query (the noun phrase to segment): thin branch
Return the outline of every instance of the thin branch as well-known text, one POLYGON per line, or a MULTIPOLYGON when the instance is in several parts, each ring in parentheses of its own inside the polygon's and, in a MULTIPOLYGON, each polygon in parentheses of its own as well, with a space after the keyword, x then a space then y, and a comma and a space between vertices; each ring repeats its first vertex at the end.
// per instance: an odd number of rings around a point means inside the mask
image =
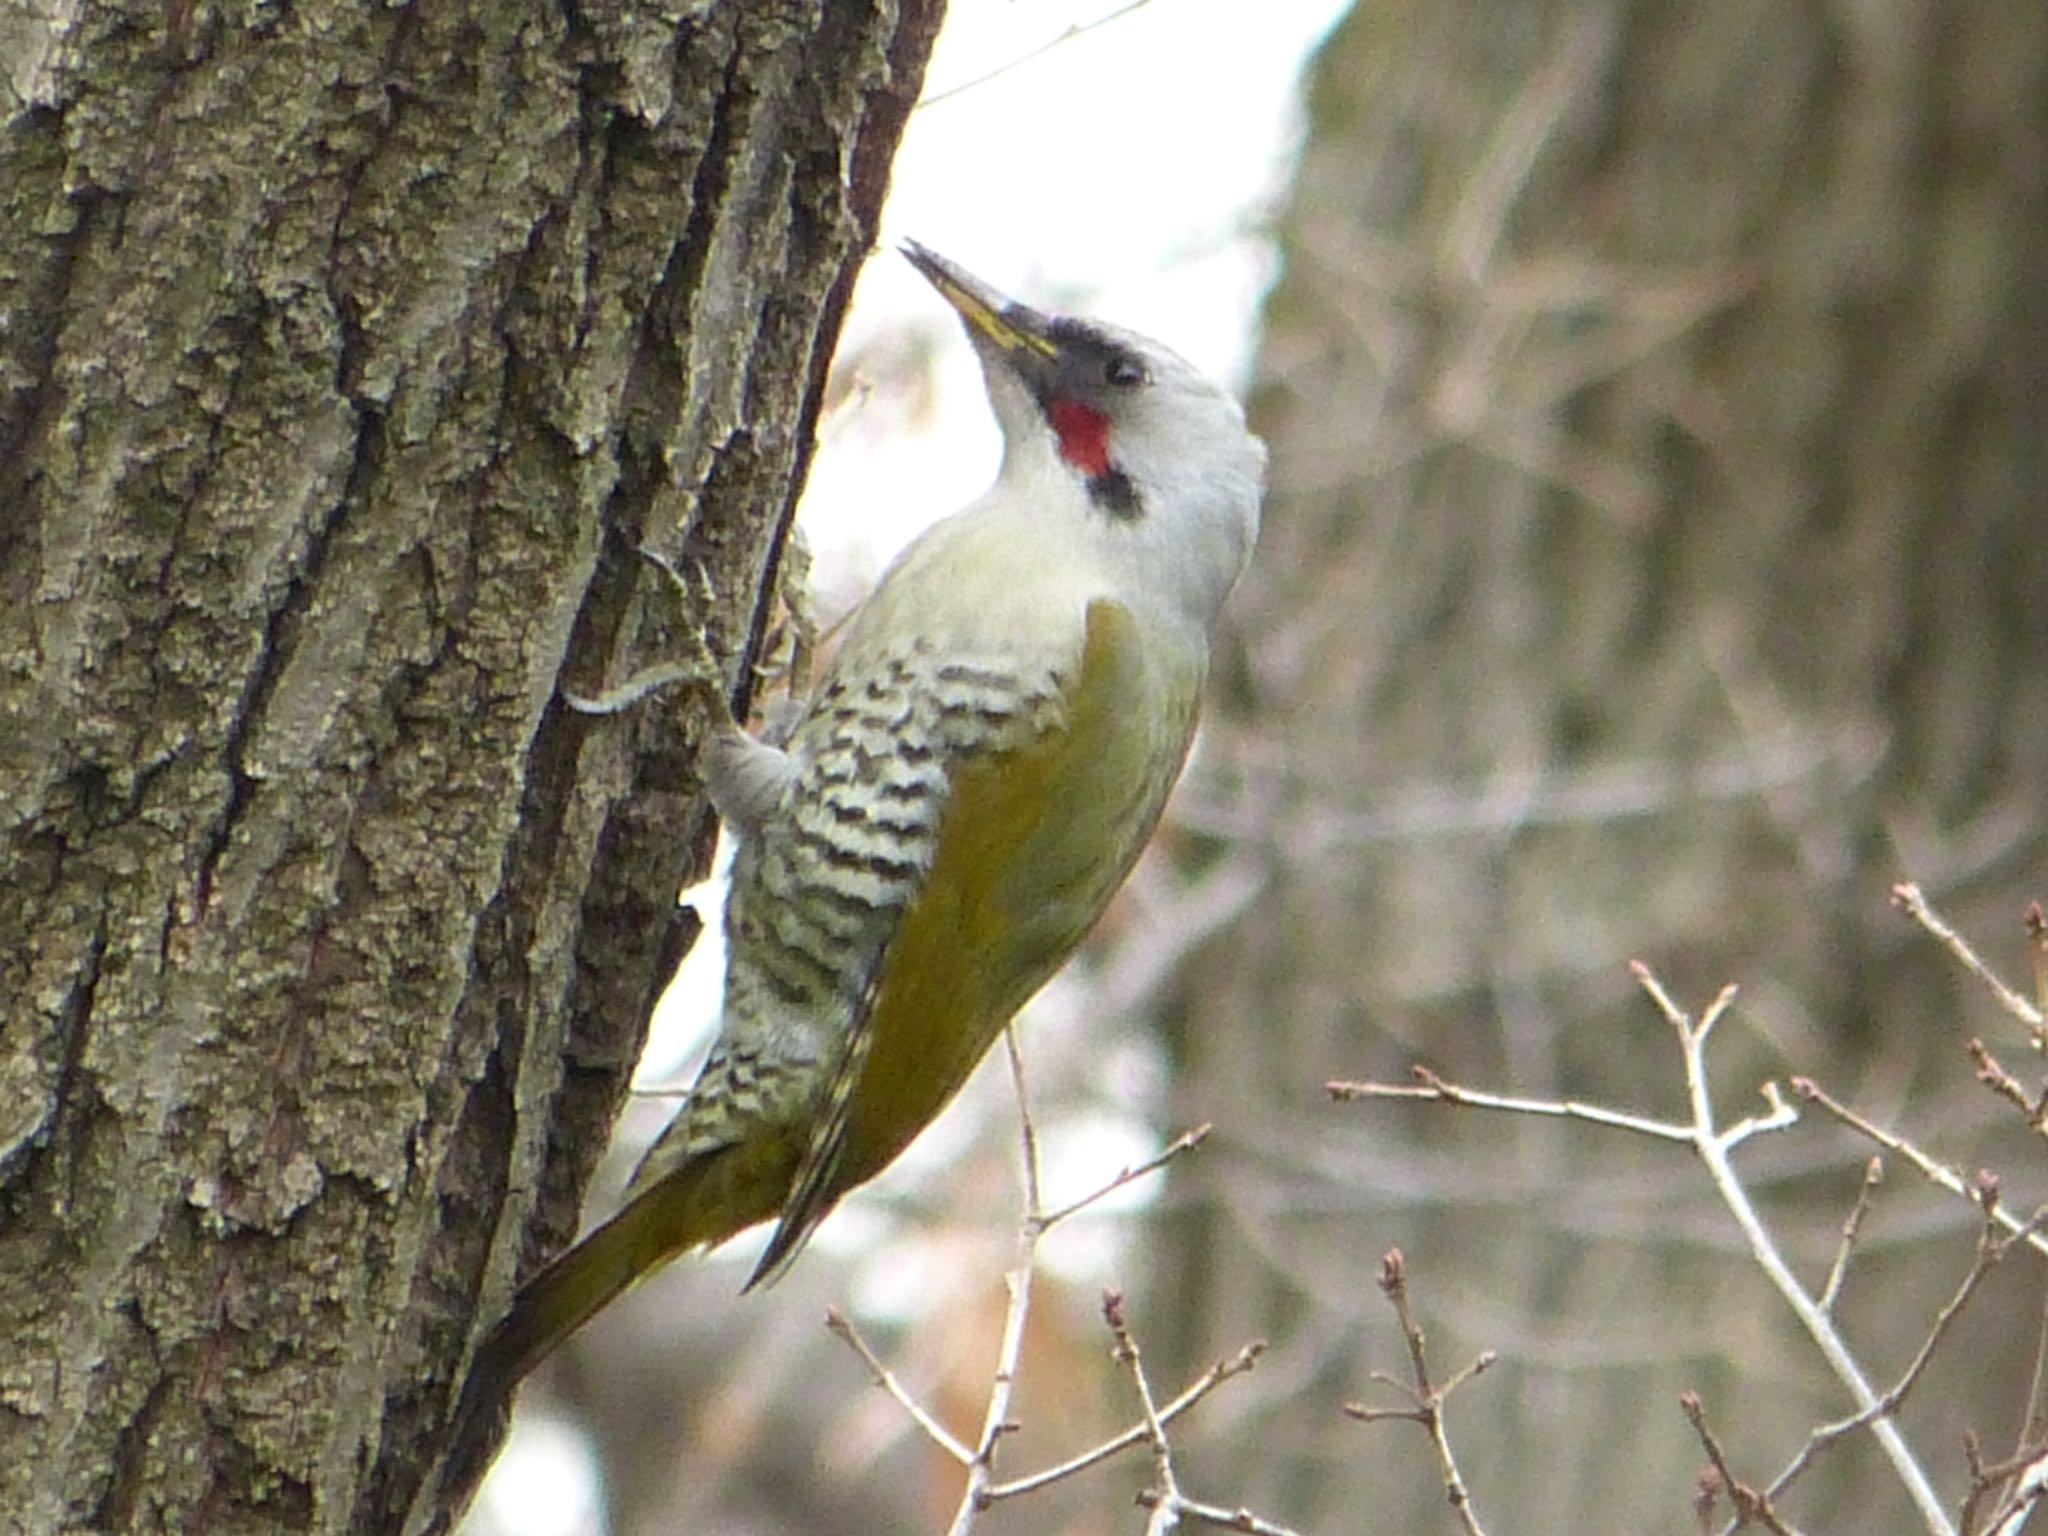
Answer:
POLYGON ((1171 1415, 1160 1411, 1147 1377, 1140 1352, 1125 1319, 1122 1293, 1112 1287, 1103 1293, 1103 1314, 1114 1340, 1114 1358, 1128 1369, 1141 1406, 1143 1438, 1152 1448, 1156 1485, 1140 1494, 1138 1503, 1151 1511, 1146 1536, 1163 1536, 1177 1527, 1184 1516, 1215 1527, 1262 1536, 1298 1536, 1287 1528, 1264 1520, 1246 1509, 1229 1510, 1188 1499, 1179 1488, 1173 1466, 1171 1446, 1164 1427, 1171 1415))
POLYGON ((1405 1259, 1399 1247, 1384 1254, 1378 1285, 1394 1309, 1409 1352, 1414 1386, 1401 1388, 1411 1396, 1413 1406, 1405 1409, 1373 1408, 1357 1404, 1344 1404, 1345 1415, 1366 1423, 1397 1419, 1420 1423, 1429 1434, 1438 1459, 1446 1498, 1469 1536, 1486 1536, 1450 1445, 1443 1409, 1450 1393, 1494 1364, 1496 1355, 1487 1350, 1440 1387, 1432 1383, 1426 1356, 1424 1332, 1414 1318, 1409 1304, 1405 1259))
MULTIPOLYGON (((1028 1493, 1079 1473, 1148 1438, 1150 1427, 1142 1420, 1120 1434, 1072 1458, 1040 1472, 989 1488, 986 1497, 991 1502, 1028 1493)), ((1261 1340, 1247 1346, 1230 1360, 1218 1362, 1158 1412, 1158 1422, 1161 1427, 1177 1419, 1225 1381, 1251 1370, 1267 1346, 1261 1340)))
MULTIPOLYGON (((1938 1314, 1915 1355, 1896 1383, 1872 1404, 1851 1417, 1816 1429, 1791 1463, 1771 1483, 1766 1496, 1775 1497, 1806 1471, 1821 1450, 1874 1421, 1897 1413, 1925 1371, 1936 1350, 1987 1274, 2000 1262, 2019 1237, 2001 1234, 1993 1217, 1998 1207, 1995 1182, 1980 1183, 1979 1199, 1987 1219, 1973 1262, 1954 1295, 1938 1314)), ((2023 1232, 2037 1229, 2048 1214, 2045 1209, 2024 1226, 2023 1232)))
POLYGON ((2038 1135, 2048 1135, 2043 1123, 2048 1123, 2048 1087, 2038 1094, 2030 1095, 2021 1083, 2005 1069, 1981 1039, 1972 1037, 1966 1048, 1971 1058, 1978 1081, 2019 1109, 2030 1128, 2038 1135))
MULTIPOLYGON (((1791 1271, 1733 1169, 1729 1156, 1732 1147, 1756 1132, 1789 1124, 1797 1119, 1796 1109, 1779 1099, 1774 1083, 1765 1086, 1775 1112, 1767 1120, 1745 1120, 1725 1131, 1717 1130, 1703 1053, 1709 1035, 1734 998, 1734 988, 1724 988, 1697 1024, 1676 1005, 1645 966, 1638 962, 1631 969, 1679 1036, 1693 1118, 1695 1147, 1720 1197, 1749 1243, 1752 1256, 1808 1334, 1861 1413, 1868 1413, 1881 1401, 1834 1323, 1791 1271)), ((1871 1417, 1868 1427, 1918 1508, 1930 1536, 1956 1536, 1942 1504, 1896 1424, 1887 1415, 1871 1417)))
MULTIPOLYGON (((1972 1183, 1956 1170, 1932 1159, 1914 1144, 1882 1128, 1827 1093, 1808 1077, 1793 1077, 1790 1088, 1797 1098, 1817 1104, 1848 1127, 1907 1161, 1930 1182, 1962 1198, 1975 1200, 1972 1183)), ((2009 1233, 2044 1255, 2048 1255, 2048 1237, 2027 1230, 2027 1225, 2000 1207, 1990 1214, 2009 1233)))
POLYGON ((1817 1304, 1823 1312, 1832 1313, 1840 1295, 1853 1248, 1872 1203, 1875 1192, 1883 1183, 1884 1167, 1883 1158, 1873 1155, 1867 1162, 1856 1200, 1840 1231, 1840 1240, 1817 1304))
POLYGON ((1063 32, 1032 49, 981 75, 922 97, 915 110, 921 111, 980 88, 1001 77, 1084 35, 1143 8, 1151 0, 1131 0, 1118 9, 1087 21, 1070 24, 1063 32))
POLYGON ((1330 1081, 1324 1087, 1334 1102, 1348 1102, 1361 1099, 1382 1099, 1439 1102, 1463 1107, 1569 1119, 1626 1130, 1668 1141, 1691 1143, 1694 1133, 1687 1127, 1579 1101, 1542 1100, 1495 1094, 1467 1088, 1444 1079, 1425 1066, 1412 1067, 1416 1085, 1385 1084, 1373 1081, 1330 1081))
POLYGON ((1182 1499, 1174 1512, 1215 1528, 1257 1536, 1300 1536, 1293 1529, 1259 1517, 1246 1508, 1227 1509, 1197 1501, 1182 1499))
MULTIPOLYGON (((1984 983, 2005 1011, 2027 1026, 2038 1049, 2048 1038, 2048 1025, 2044 1025, 2044 1010, 2027 1001, 1995 974, 1962 936, 1958 933, 1932 908, 1918 883, 1906 882, 1892 887, 1893 901, 1952 953, 1967 969, 1984 983)), ((2040 940, 2036 939, 2033 946, 2037 968, 2037 986, 2041 958, 2040 940)))
POLYGON ((2036 1506, 2048 1495, 2048 1445, 2031 1444, 2006 1462, 1986 1467, 1974 1434, 1966 1434, 1965 1449, 1973 1483, 1963 1505, 1963 1529, 1967 1536, 1982 1530, 1993 1536, 2018 1536, 2036 1506), (1993 1490, 2003 1485, 2011 1485, 1981 1527, 1977 1517, 1978 1507, 1993 1490))
POLYGON ((1173 1159, 1201 1145, 1211 1132, 1212 1125, 1204 1123, 1182 1134, 1155 1156, 1143 1163, 1123 1170, 1105 1184, 1079 1199, 1040 1218, 1039 1229, 1042 1234, 1112 1193, 1161 1169, 1173 1159))
POLYGON ((2035 1008, 2048 1016, 2048 914, 2039 900, 2029 902, 2024 914, 2024 923, 2028 937, 2032 972, 2035 990, 2035 1008))
MULTIPOLYGON (((1775 1509, 1768 1492, 1760 1492, 1736 1477, 1707 1421, 1703 1402, 1697 1393, 1687 1392, 1681 1395, 1681 1407, 1702 1443, 1721 1488, 1725 1489, 1736 1510, 1736 1526, 1756 1521, 1777 1536, 1799 1536, 1795 1528, 1790 1526, 1775 1509)), ((1710 1497, 1702 1502, 1710 1506, 1710 1497)))
POLYGON ((963 1466, 972 1466, 976 1454, 954 1436, 911 1395, 860 1334, 850 1320, 835 1307, 828 1307, 825 1321, 829 1330, 848 1344, 868 1366, 877 1385, 886 1391, 938 1447, 963 1466))
MULTIPOLYGON (((1145 1176, 1202 1142, 1211 1129, 1205 1124, 1185 1133, 1147 1163, 1124 1170, 1092 1193, 1053 1213, 1044 1212, 1037 1136, 1022 1057, 1012 1028, 1004 1037, 1019 1109, 1025 1203, 1013 1265, 1004 1277, 1010 1297, 981 1431, 971 1447, 953 1435, 909 1393, 847 1318, 835 1309, 827 1310, 827 1327, 858 1353, 878 1383, 932 1442, 968 1470, 948 1536, 968 1536, 980 1512, 1000 1499, 1017 1497, 1077 1473, 1139 1443, 1163 1444, 1163 1426, 1187 1411, 1223 1382, 1250 1370, 1266 1346, 1252 1343, 1231 1360, 1218 1362, 1161 1410, 1151 1401, 1148 1384, 1142 1394, 1146 1417, 1138 1425, 1055 1467, 1001 1484, 995 1481, 995 1454, 1001 1439, 1016 1427, 1008 1412, 1018 1373, 1039 1240, 1054 1226, 1107 1194, 1145 1176)), ((1225 1512, 1234 1529, 1292 1535, 1246 1514, 1225 1512)), ((1176 1509, 1193 1517, 1206 1517, 1209 1508, 1178 1499, 1176 1509)))
POLYGON ((2048 1391, 2048 1302, 2044 1302, 2036 1329, 2035 1353, 2027 1396, 2027 1413, 2013 1453, 2015 1457, 2035 1455, 2031 1448, 2043 1439, 2044 1419, 2044 1391, 2048 1391))
POLYGON ((1027 1230, 1035 1245, 1035 1238, 1043 1232, 1045 1224, 1042 1213, 1040 1160, 1035 1122, 1031 1111, 1026 1072, 1013 1020, 1005 1029, 1003 1037, 1019 1113, 1027 1230))
POLYGON ((1772 1082, 1763 1085, 1768 1114, 1748 1117, 1724 1129, 1716 1122, 1704 1054, 1711 1034, 1733 1005, 1736 988, 1724 987, 1697 1021, 1681 1009, 1646 965, 1632 961, 1631 970, 1678 1037, 1691 1113, 1689 1126, 1677 1133, 1665 1122, 1554 1101, 1528 1101, 1478 1093, 1419 1072, 1420 1086, 1402 1089, 1370 1083, 1329 1085, 1333 1098, 1416 1098, 1473 1107, 1586 1119, 1692 1145, 1722 1201, 1746 1239, 1752 1257, 1781 1296, 1844 1387, 1921 1514, 1929 1536, 1955 1536, 1955 1530, 1928 1479, 1828 1313, 1793 1274, 1733 1169, 1730 1153, 1750 1137, 1796 1124, 1799 1112, 1772 1082))
POLYGON ((1156 1486, 1152 1492, 1153 1517, 1148 1523, 1148 1536, 1171 1529, 1176 1522, 1183 1499, 1174 1473, 1171 1451, 1139 1352, 1124 1317, 1122 1292, 1112 1288, 1103 1293, 1103 1315, 1115 1341, 1114 1357, 1128 1369, 1139 1401, 1146 1438, 1152 1453, 1156 1486))
POLYGON ((1031 1112, 1025 1070, 1013 1023, 1005 1028, 1004 1039, 1019 1109, 1026 1211, 1020 1227, 1015 1261, 1005 1278, 1009 1296, 996 1370, 962 1494, 948 1536, 967 1536, 979 1512, 987 1506, 995 1472, 995 1455, 1000 1438, 1013 1429, 1010 1405, 1018 1372, 1034 1274, 1037 1243, 1044 1229, 1041 1209, 1039 1157, 1035 1125, 1031 1112))
POLYGON ((2013 1493, 1996 1515, 1997 1522, 1990 1536, 2019 1536, 2035 1510, 2048 1495, 2048 1453, 2044 1453, 2024 1470, 2013 1493))

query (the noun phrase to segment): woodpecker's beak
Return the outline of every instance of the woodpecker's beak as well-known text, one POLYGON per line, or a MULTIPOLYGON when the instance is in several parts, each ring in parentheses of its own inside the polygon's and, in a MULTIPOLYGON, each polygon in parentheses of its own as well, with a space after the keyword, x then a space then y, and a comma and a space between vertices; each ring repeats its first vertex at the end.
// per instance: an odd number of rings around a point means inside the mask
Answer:
POLYGON ((1033 358, 1047 360, 1057 357, 1058 347, 1046 334, 1047 318, 1001 293, 920 243, 906 239, 900 247, 905 256, 959 314, 973 335, 991 345, 1015 366, 1023 367, 1033 358))

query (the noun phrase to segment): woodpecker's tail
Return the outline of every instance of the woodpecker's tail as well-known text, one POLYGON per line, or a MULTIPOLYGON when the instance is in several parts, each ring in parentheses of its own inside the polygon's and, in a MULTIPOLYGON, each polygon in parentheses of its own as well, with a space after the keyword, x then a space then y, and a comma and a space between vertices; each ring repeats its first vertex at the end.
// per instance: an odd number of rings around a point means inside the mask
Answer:
POLYGON ((742 1146, 683 1164, 643 1190, 616 1214, 530 1279, 476 1352, 446 1434, 438 1497, 449 1520, 448 1503, 468 1497, 481 1477, 512 1393, 522 1379, 546 1356, 631 1285, 686 1250, 719 1242, 772 1213, 780 1193, 763 1186, 757 1161, 742 1146))
POLYGON ((505 1397, 545 1357, 639 1278, 702 1239, 692 1231, 690 1189, 675 1186, 696 1184, 683 1173, 671 1183, 651 1188, 541 1270, 520 1288, 509 1310, 479 1346, 465 1388, 491 1387, 494 1396, 505 1397))

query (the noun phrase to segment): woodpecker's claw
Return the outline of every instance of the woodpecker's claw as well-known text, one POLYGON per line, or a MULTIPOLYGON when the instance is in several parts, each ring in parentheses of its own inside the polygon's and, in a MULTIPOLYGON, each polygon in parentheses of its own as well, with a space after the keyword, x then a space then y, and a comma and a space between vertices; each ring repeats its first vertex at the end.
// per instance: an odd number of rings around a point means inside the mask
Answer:
POLYGON ((816 650, 821 632, 810 597, 811 552, 801 526, 793 526, 783 547, 776 584, 778 611, 766 635, 752 671, 760 693, 780 686, 785 698, 771 701, 763 710, 770 724, 763 729, 764 736, 777 742, 811 694, 816 650))
POLYGON ((643 544, 636 553, 662 571, 681 598, 685 619, 685 658, 641 671, 622 683, 591 697, 564 689, 561 696, 569 707, 584 715, 603 716, 619 714, 652 694, 680 685, 699 693, 709 705, 715 700, 714 718, 731 719, 731 708, 722 671, 694 617, 709 607, 709 581, 700 562, 693 561, 695 583, 659 552, 643 544))

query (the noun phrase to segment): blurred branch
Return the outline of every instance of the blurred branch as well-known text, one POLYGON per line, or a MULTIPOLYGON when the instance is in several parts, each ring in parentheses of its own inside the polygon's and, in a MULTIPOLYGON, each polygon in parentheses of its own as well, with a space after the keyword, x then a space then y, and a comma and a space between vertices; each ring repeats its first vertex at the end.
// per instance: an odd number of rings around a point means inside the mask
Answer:
POLYGON ((1428 1431, 1436 1452, 1447 1498, 1469 1536, 1485 1536, 1450 1445, 1443 1409, 1450 1393, 1491 1366, 1497 1357, 1488 1350, 1439 1388, 1432 1383, 1426 1358, 1424 1332, 1414 1320, 1409 1306, 1405 1259, 1400 1249, 1394 1247, 1383 1257, 1379 1286, 1395 1310, 1410 1356, 1414 1385, 1409 1389, 1375 1372, 1375 1378, 1408 1392, 1415 1406, 1405 1409, 1370 1408, 1359 1404, 1345 1404, 1343 1411, 1352 1418, 1368 1423, 1396 1419, 1417 1422, 1428 1431))
MULTIPOLYGON (((1647 966, 1635 961, 1630 969, 1678 1038, 1691 1115, 1686 1127, 1614 1110, 1566 1101, 1523 1100, 1466 1089, 1420 1069, 1420 1086, 1402 1087, 1369 1083, 1327 1085, 1335 1098, 1417 1098, 1463 1106, 1572 1118, 1692 1144, 1722 1201, 1745 1238, 1754 1262, 1764 1272, 1852 1398, 1857 1411, 1844 1427, 1868 1427, 1915 1504, 1931 1536, 1955 1536, 1955 1528, 1891 1415, 1895 1400, 1874 1390, 1829 1313, 1841 1279, 1831 1273, 1825 1304, 1810 1293, 1792 1271, 1755 1208, 1730 1158, 1734 1149, 1753 1136, 1793 1126, 1799 1114, 1773 1081, 1762 1086, 1769 1112, 1720 1127, 1712 1102, 1705 1057, 1713 1031, 1732 1005, 1737 989, 1725 986, 1696 1021, 1673 1000, 1647 966)), ((1989 1215, 1996 1201, 1980 1201, 1989 1215)))
POLYGON ((1151 0, 1129 0, 1124 6, 1088 21, 1072 23, 1061 33, 990 71, 945 89, 925 95, 914 109, 920 111, 980 88, 1066 44, 1144 7, 1151 0))
POLYGON ((1143 1366, 1142 1357, 1125 1319, 1122 1292, 1111 1288, 1103 1294, 1103 1315, 1115 1341, 1114 1357, 1128 1369, 1143 1413, 1143 1437, 1151 1448, 1157 1484, 1138 1497, 1140 1505, 1151 1510, 1146 1536, 1162 1536, 1178 1526, 1182 1515, 1221 1528, 1264 1536, 1296 1536, 1290 1529, 1264 1520, 1245 1509, 1227 1510, 1188 1499, 1179 1488, 1173 1465, 1171 1446, 1165 1432, 1166 1417, 1157 1406, 1143 1366))
POLYGON ((1631 760, 1577 769, 1504 770, 1481 781, 1390 789, 1375 795, 1371 810, 1355 810, 1334 800, 1334 788, 1301 783, 1296 801, 1283 809, 1265 784, 1238 802, 1187 791, 1175 798, 1172 814, 1175 824, 1241 845, 1254 843, 1277 847, 1287 860, 1310 860, 1340 849, 1435 838, 1493 836, 1534 827, 1605 825, 1667 815, 1689 806, 1747 802, 1795 791, 1818 798, 1838 795, 1865 782, 1882 757, 1882 741, 1874 731, 1847 729, 1825 736, 1795 730, 1761 737, 1745 750, 1718 754, 1682 764, 1653 760, 1631 760))
POLYGON ((1694 1133, 1687 1127, 1579 1101, 1544 1100, 1496 1094, 1455 1085, 1419 1063, 1410 1070, 1418 1082, 1413 1085, 1386 1084, 1373 1081, 1332 1081, 1325 1084, 1325 1091, 1337 1102, 1370 1099, 1418 1100, 1535 1116, 1567 1118, 1630 1131, 1665 1140, 1690 1143, 1694 1133))
POLYGON ((1527 188, 1537 161, 1551 144, 1568 113, 1583 106, 1592 83, 1609 67, 1618 30, 1611 12, 1595 6, 1578 12, 1571 24, 1561 28, 1541 62, 1498 118, 1482 160, 1471 170, 1462 197, 1441 238, 1437 260, 1465 283, 1477 286, 1496 265, 1503 240, 1512 225, 1514 205, 1527 188))
MULTIPOLYGON (((1790 1080, 1794 1096, 1816 1104, 1855 1131, 1907 1160, 1930 1182, 1964 1199, 1975 1199, 1970 1182, 1956 1170, 1934 1160, 1914 1144, 1886 1130, 1828 1094, 1811 1079, 1798 1075, 1790 1080)), ((2044 1255, 2048 1255, 2048 1239, 1999 1208, 1989 1214, 2007 1231, 2044 1255)))
POLYGON ((1700 1440, 1711 1464, 1711 1476, 1702 1476, 1699 1510, 1703 1518, 1711 1518, 1715 1496, 1724 1490, 1735 1508, 1735 1525, 1760 1524, 1777 1536, 1799 1536, 1797 1530, 1786 1522, 1772 1504, 1769 1492, 1757 1490, 1736 1477, 1717 1438, 1708 1423, 1702 1398, 1695 1391, 1681 1395, 1681 1407, 1700 1440))
POLYGON ((1188 956, 1251 909, 1269 889, 1275 873, 1275 859, 1260 839, 1231 839, 1228 854, 1217 865, 1192 880, 1177 872, 1169 879, 1131 882, 1142 902, 1142 916, 1130 933, 1111 944, 1093 979, 1101 1010, 1114 1014, 1144 1013, 1172 980, 1179 976, 1188 956))
MULTIPOLYGON (((995 1482, 996 1449, 1002 1437, 1016 1428, 1009 1407, 1018 1375, 1039 1242, 1053 1228, 1107 1195, 1162 1168, 1174 1158, 1200 1145, 1211 1129, 1205 1124, 1186 1132, 1145 1163, 1126 1168, 1088 1195, 1050 1213, 1043 1209, 1038 1142, 1022 1057, 1013 1026, 1003 1034, 1019 1110, 1025 1204, 1015 1261, 1005 1277, 1009 1300, 982 1427, 972 1447, 953 1435, 905 1387, 843 1313, 829 1308, 826 1326, 858 1354, 880 1386, 935 1446, 968 1471, 948 1536, 967 1536, 982 1510, 1001 1499, 1017 1497, 1070 1477, 1138 1444, 1164 1445, 1163 1427, 1228 1380, 1250 1370, 1266 1346, 1261 1342, 1249 1345, 1230 1360, 1218 1362, 1162 1409, 1152 1401, 1148 1385, 1141 1394, 1146 1417, 1139 1424, 1052 1468, 1004 1483, 995 1482)), ((1283 1530, 1243 1515, 1233 1529, 1292 1536, 1283 1530)), ((1179 1512, 1206 1518, 1207 1507, 1188 1504, 1175 1498, 1179 1512)))
MULTIPOLYGON (((1918 883, 1906 882, 1893 886, 1892 900, 1951 953, 1989 989, 2002 1008, 2029 1028, 2036 1050, 2048 1045, 2048 1026, 2044 1026, 2043 1010, 2028 1001, 1995 975, 1964 938, 1945 922, 1929 903, 1918 883)), ((2029 909, 2029 929, 2036 966, 2037 987, 2042 985, 2041 930, 2037 907, 2029 909)))
MULTIPOLYGON (((1992 1216, 1999 1207, 1995 1180, 1980 1180, 1980 1202, 1987 1218, 1973 1262, 1955 1294, 1937 1315, 1926 1338, 1897 1382, 1871 1406, 1848 1419, 1816 1429, 1798 1455, 1766 1490, 1766 1498, 1780 1494, 1809 1466, 1820 1450, 1876 1419, 1896 1414, 1927 1368, 1935 1352, 1985 1276, 2001 1261, 2018 1237, 2001 1234, 1992 1216)), ((2028 1234, 2037 1229, 2048 1211, 2038 1212, 2023 1230, 2028 1234)))

